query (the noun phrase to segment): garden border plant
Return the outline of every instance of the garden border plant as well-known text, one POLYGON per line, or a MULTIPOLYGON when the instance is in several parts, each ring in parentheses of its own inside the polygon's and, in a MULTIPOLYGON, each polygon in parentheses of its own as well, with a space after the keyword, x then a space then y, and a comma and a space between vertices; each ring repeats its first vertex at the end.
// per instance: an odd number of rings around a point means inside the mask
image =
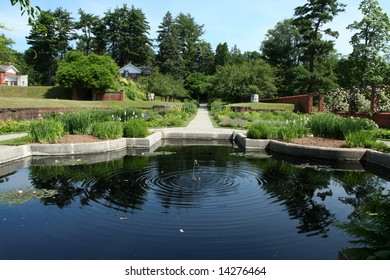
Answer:
POLYGON ((93 135, 103 140, 108 139, 116 139, 124 137, 137 137, 141 138, 145 137, 149 134, 148 127, 160 127, 183 126, 196 114, 198 103, 195 101, 185 101, 181 107, 173 106, 175 107, 168 106, 163 110, 156 111, 150 110, 143 110, 134 108, 122 109, 90 110, 80 110, 62 114, 58 113, 52 113, 45 115, 41 122, 34 121, 31 125, 30 134, 34 134, 31 138, 33 142, 55 142, 59 140, 58 132, 47 129, 46 134, 48 135, 43 135, 41 126, 49 122, 62 124, 63 130, 62 135, 66 134, 93 135))

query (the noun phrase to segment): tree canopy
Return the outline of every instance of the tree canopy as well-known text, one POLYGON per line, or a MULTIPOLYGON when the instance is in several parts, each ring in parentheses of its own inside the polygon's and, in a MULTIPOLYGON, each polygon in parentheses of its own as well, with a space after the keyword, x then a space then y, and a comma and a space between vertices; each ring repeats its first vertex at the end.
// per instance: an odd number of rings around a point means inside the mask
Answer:
POLYGON ((355 70, 357 70, 358 79, 360 82, 360 86, 375 85, 381 84, 384 82, 387 64, 384 57, 389 55, 390 29, 390 20, 386 13, 383 12, 379 5, 378 1, 374 0, 363 0, 360 5, 359 8, 363 15, 363 19, 359 22, 356 21, 348 26, 348 29, 356 31, 356 32, 351 39, 351 44, 353 47, 353 51, 350 57, 355 65, 355 70))
POLYGON ((262 60, 257 60, 253 62, 244 62, 240 64, 228 64, 218 68, 213 80, 212 95, 213 98, 219 98, 235 102, 244 102, 250 99, 251 94, 259 94, 260 98, 265 98, 274 96, 276 92, 275 79, 274 71, 271 66, 262 60))
MULTIPOLYGON (((230 46, 226 43, 219 43, 214 50, 212 45, 201 37, 205 34, 205 26, 198 23, 192 15, 183 13, 173 15, 168 10, 157 29, 157 38, 150 38, 150 26, 146 16, 141 9, 125 5, 107 10, 101 17, 80 9, 76 18, 69 12, 61 8, 46 11, 30 5, 30 0, 10 0, 11 5, 20 5, 21 12, 30 16, 31 31, 26 38, 29 48, 23 55, 12 50, 12 40, 0 33, 0 61, 9 61, 23 68, 35 85, 54 85, 66 74, 57 69, 69 63, 67 54, 76 50, 87 57, 108 55, 119 67, 131 62, 136 66, 152 66, 153 72, 150 78, 142 78, 138 83, 149 79, 147 88, 152 92, 171 98, 188 96, 187 91, 195 98, 208 96, 236 101, 248 101, 250 94, 256 93, 263 97, 308 93, 327 93, 338 87, 363 87, 367 85, 388 84, 390 80, 389 35, 390 24, 387 14, 382 11, 377 0, 362 0, 359 8, 363 16, 362 20, 351 23, 347 28, 355 33, 350 40, 354 51, 349 55, 342 57, 336 53, 334 41, 338 36, 338 31, 328 28, 333 19, 345 10, 346 6, 337 0, 309 0, 292 10, 292 17, 277 23, 266 35, 259 48, 260 52, 254 51, 241 51, 237 44, 230 46)), ((99 85, 84 81, 82 86, 104 88, 104 81, 99 85)), ((97 72, 95 77, 104 77, 97 72)), ((74 53, 68 56, 80 57, 74 53)))
POLYGON ((87 56, 78 51, 72 51, 68 52, 58 69, 56 77, 58 82, 60 85, 68 88, 72 88, 76 90, 83 89, 91 89, 97 91, 104 91, 111 88, 118 83, 119 75, 119 68, 109 55, 98 55, 93 53, 87 56))

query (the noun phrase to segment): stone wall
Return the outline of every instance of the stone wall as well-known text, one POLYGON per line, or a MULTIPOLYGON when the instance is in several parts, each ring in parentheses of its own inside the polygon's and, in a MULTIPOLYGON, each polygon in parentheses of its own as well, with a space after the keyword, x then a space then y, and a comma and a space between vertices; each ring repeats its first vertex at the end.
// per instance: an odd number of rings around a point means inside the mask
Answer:
POLYGON ((34 119, 41 119, 44 114, 46 114, 54 112, 67 112, 77 110, 82 108, 0 108, 0 120, 15 119, 27 120, 34 119))

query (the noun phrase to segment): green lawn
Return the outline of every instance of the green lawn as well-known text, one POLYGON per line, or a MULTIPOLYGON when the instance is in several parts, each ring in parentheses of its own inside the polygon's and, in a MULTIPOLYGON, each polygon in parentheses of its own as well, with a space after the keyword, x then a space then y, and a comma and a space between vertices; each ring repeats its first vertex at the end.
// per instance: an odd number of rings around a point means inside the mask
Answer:
POLYGON ((30 139, 29 136, 23 136, 25 137, 21 137, 7 140, 0 141, 0 145, 4 145, 15 146, 24 145, 30 143, 30 139))
POLYGON ((80 108, 105 108, 109 107, 120 108, 134 108, 149 109, 156 105, 161 105, 174 104, 171 102, 157 101, 132 101, 125 99, 125 101, 79 101, 71 100, 71 90, 60 87, 36 86, 23 87, 11 86, 0 86, 0 108, 80 108))
POLYGON ((128 100, 122 101, 79 101, 59 99, 32 98, 18 97, 6 97, 0 96, 0 108, 108 108, 142 108, 149 109, 156 105, 179 104, 181 103, 176 103, 160 101, 132 101, 128 100))
POLYGON ((63 87, 41 86, 30 86, 26 87, 12 86, 0 86, 0 97, 13 97, 32 98, 36 98, 40 99, 44 98, 63 99, 71 99, 71 89, 61 88, 63 87))
POLYGON ((270 110, 289 111, 293 111, 295 107, 295 105, 293 104, 279 103, 266 103, 261 102, 257 103, 238 103, 226 105, 229 107, 249 107, 253 110, 270 110))

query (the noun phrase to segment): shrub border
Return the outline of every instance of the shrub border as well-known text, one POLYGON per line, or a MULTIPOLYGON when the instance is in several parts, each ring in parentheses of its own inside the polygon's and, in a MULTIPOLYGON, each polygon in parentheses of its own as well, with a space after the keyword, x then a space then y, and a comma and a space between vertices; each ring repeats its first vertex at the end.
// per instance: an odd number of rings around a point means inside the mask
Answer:
POLYGON ((17 160, 32 156, 64 156, 93 154, 110 152, 130 148, 138 148, 142 149, 149 148, 155 145, 163 139, 187 139, 210 140, 225 140, 229 139, 234 141, 246 150, 244 152, 260 151, 269 150, 280 153, 296 156, 338 160, 343 161, 363 161, 386 167, 390 167, 390 154, 383 153, 367 149, 345 148, 331 148, 307 146, 282 142, 274 140, 265 140, 249 139, 242 133, 202 133, 196 132, 158 131, 145 138, 126 138, 90 143, 58 144, 31 144, 19 146, 0 146, 0 164, 8 163, 17 160))

